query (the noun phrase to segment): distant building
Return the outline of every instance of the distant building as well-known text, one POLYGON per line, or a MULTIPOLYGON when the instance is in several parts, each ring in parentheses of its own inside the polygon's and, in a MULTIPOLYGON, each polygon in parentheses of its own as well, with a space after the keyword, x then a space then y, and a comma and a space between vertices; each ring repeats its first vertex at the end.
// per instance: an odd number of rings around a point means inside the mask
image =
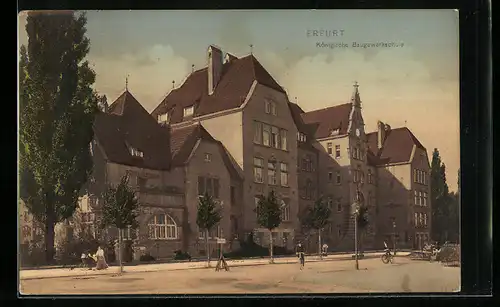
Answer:
MULTIPOLYGON (((257 243, 267 244, 270 235, 256 224, 255 208, 257 197, 274 190, 283 202, 282 223, 273 233, 275 244, 290 247, 298 240, 316 241, 315 236, 307 237, 299 218, 321 195, 332 209, 331 222, 323 232, 323 237, 331 250, 352 250, 354 245, 353 219, 349 211, 358 186, 369 209, 370 224, 362 239, 364 248, 380 248, 384 240, 390 243, 396 238, 398 246, 419 248, 430 236, 429 164, 427 150, 406 127, 394 129, 379 121, 377 132, 365 133, 360 95, 356 83, 350 101, 344 104, 305 113, 297 104, 290 102, 285 91, 271 76, 253 55, 240 58, 222 52, 218 47, 210 46, 207 53, 207 67, 192 72, 178 88, 172 90, 150 115, 127 90, 103 112, 96 117, 94 126, 95 138, 91 145, 95 166, 89 194, 80 199, 81 212, 93 212, 86 221, 90 224, 99 219, 99 196, 106 183, 117 184, 124 174, 130 174, 130 184, 137 190, 142 211, 139 230, 127 232, 127 237, 156 257, 171 257, 174 250, 186 250, 193 255, 206 254, 203 235, 196 226, 197 197, 206 191, 215 197, 222 209, 223 218, 219 226, 209 234, 211 245, 209 252, 215 252, 217 236, 228 240, 227 249, 231 249, 238 238, 244 238, 252 232, 257 243)), ((113 230, 95 236, 113 236, 113 230)))

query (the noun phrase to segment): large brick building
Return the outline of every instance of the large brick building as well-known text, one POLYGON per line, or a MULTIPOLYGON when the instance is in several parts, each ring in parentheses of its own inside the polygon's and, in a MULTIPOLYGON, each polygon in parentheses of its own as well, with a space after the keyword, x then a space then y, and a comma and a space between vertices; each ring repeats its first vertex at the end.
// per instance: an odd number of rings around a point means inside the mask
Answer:
POLYGON ((137 189, 142 210, 139 229, 127 235, 154 256, 169 257, 175 249, 188 250, 193 256, 204 252, 203 235, 196 226, 197 196, 207 191, 216 198, 223 211, 223 218, 218 228, 209 235, 213 250, 216 236, 228 239, 227 249, 233 248, 235 240, 253 232, 258 243, 266 244, 269 236, 256 225, 255 207, 257 196, 267 194, 271 189, 277 192, 284 205, 282 211, 283 222, 273 235, 277 244, 292 247, 296 240, 305 240, 300 221, 301 213, 320 196, 324 197, 332 208, 331 223, 323 232, 323 238, 333 250, 353 250, 353 221, 349 211, 357 186, 363 192, 369 211, 370 224, 363 239, 365 248, 375 248, 396 238, 399 246, 418 247, 430 237, 429 164, 426 150, 408 128, 393 128, 379 121, 377 132, 365 132, 358 84, 354 85, 352 97, 344 104, 306 113, 296 104, 290 102, 285 91, 271 76, 252 54, 241 58, 223 53, 218 47, 210 46, 207 53, 207 67, 192 72, 178 88, 173 89, 150 115, 127 89, 105 112, 97 116, 94 126, 95 138, 91 145, 95 166, 89 194, 81 199, 81 206, 92 212, 94 220, 99 218, 99 195, 106 183, 117 183, 125 173, 131 175, 131 184, 137 189))

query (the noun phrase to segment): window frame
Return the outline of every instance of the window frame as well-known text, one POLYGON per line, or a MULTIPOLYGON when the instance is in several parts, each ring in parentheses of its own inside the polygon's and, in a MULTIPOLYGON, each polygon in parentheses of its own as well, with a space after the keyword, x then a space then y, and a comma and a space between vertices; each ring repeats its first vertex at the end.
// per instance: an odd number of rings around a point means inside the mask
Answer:
POLYGON ((282 162, 280 162, 280 185, 283 187, 289 187, 289 174, 288 163, 282 162), (284 180, 282 179, 285 179, 285 183, 283 182, 284 180))
POLYGON ((268 169, 267 173, 268 181, 268 185, 272 185, 274 186, 278 185, 276 164, 278 164, 274 161, 268 161, 267 169, 268 169))
POLYGON ((183 118, 193 117, 194 115, 194 105, 189 105, 191 106, 187 106, 183 108, 183 118), (190 112, 187 111, 190 110, 190 112))
POLYGON ((151 240, 175 240, 179 239, 179 230, 177 224, 173 218, 169 214, 165 213, 157 213, 159 214, 154 214, 151 218, 148 223, 148 238, 151 240), (161 224, 158 217, 163 216, 164 220, 162 221, 165 223, 161 224), (162 238, 161 234, 163 229, 164 238, 162 238), (171 235, 173 232, 173 236, 169 236, 169 229, 171 235), (168 223, 171 221, 173 223, 168 223))

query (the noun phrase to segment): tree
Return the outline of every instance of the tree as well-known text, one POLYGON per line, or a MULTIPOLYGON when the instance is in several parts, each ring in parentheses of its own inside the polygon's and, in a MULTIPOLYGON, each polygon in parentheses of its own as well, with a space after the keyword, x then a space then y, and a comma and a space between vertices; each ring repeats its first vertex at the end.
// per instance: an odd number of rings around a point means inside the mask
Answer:
POLYGON ((449 194, 449 189, 446 180, 446 166, 442 161, 438 150, 434 149, 431 165, 431 190, 432 212, 431 216, 432 218, 432 236, 434 240, 441 242, 448 240, 450 229, 450 210, 452 207, 452 198, 449 194))
MULTIPOLYGON (((361 238, 363 238, 369 224, 368 209, 368 207, 362 204, 359 209, 357 219, 358 234, 360 238, 361 238)), ((361 239, 359 241, 360 244, 361 242, 361 253, 363 253, 363 240, 361 239)))
POLYGON ((200 230, 205 230, 205 242, 207 257, 207 266, 210 267, 210 253, 209 248, 208 237, 210 232, 214 226, 218 225, 222 217, 220 209, 217 209, 217 205, 212 196, 207 193, 203 194, 205 195, 199 197, 197 213, 197 218, 196 222, 200 230))
POLYGON ((321 197, 315 201, 313 206, 307 208, 305 216, 303 220, 304 225, 306 229, 313 229, 317 231, 318 235, 318 252, 321 260, 322 258, 321 237, 321 233, 325 226, 329 223, 329 219, 331 211, 327 203, 325 203, 321 197))
POLYGON ((119 254, 118 256, 121 273, 123 269, 122 262, 122 232, 129 227, 135 230, 138 226, 137 217, 139 214, 139 203, 135 192, 129 186, 129 177, 126 175, 121 178, 120 183, 116 186, 108 185, 104 191, 102 197, 102 207, 101 228, 114 227, 119 230, 119 238, 118 242, 119 246, 119 254))
POLYGON ((269 249, 270 253, 270 263, 274 263, 273 252, 273 243, 272 230, 278 227, 281 223, 281 214, 282 204, 277 197, 275 192, 271 190, 266 197, 260 196, 256 207, 254 211, 257 215, 257 224, 269 230, 270 240, 270 245, 269 249))
POLYGON ((93 125, 94 115, 98 112, 97 103, 97 95, 91 87, 95 80, 95 74, 84 59, 89 51, 90 42, 85 35, 86 18, 84 14, 76 15, 72 13, 48 13, 30 12, 27 18, 26 30, 28 37, 28 47, 20 46, 19 121, 20 155, 19 160, 21 197, 36 220, 44 225, 46 262, 52 262, 54 255, 54 228, 57 223, 64 221, 72 216, 77 206, 78 198, 92 170, 93 163, 88 146, 93 138, 93 125))

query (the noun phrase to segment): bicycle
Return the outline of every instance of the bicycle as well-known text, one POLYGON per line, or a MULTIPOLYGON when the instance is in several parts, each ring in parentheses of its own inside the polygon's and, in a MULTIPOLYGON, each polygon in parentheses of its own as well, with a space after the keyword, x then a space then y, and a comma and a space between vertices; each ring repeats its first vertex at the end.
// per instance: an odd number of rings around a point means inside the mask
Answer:
POLYGON ((386 249, 384 254, 381 257, 381 259, 384 264, 393 263, 393 257, 394 257, 388 249, 386 249))

